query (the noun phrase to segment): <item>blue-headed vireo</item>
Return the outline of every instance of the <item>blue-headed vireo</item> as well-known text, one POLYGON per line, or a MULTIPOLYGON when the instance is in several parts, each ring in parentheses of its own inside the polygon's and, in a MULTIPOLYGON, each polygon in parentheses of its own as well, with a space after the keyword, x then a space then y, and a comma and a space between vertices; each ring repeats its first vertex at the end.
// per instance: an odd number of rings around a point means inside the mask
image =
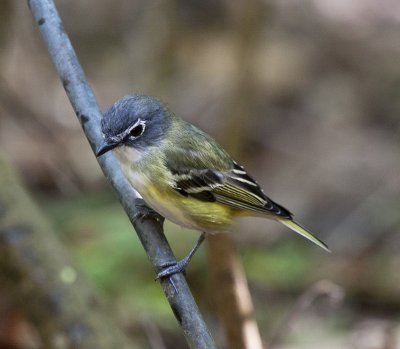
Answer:
POLYGON ((293 220, 293 215, 287 210, 267 197, 258 184, 213 138, 189 123, 177 117, 160 101, 154 97, 139 95, 125 96, 108 109, 104 115, 101 125, 105 143, 98 149, 96 156, 100 156, 108 151, 113 150, 120 163, 122 171, 130 183, 148 205, 164 217, 181 226, 199 230, 203 233, 189 255, 175 265, 169 266, 159 273, 157 277, 164 277, 185 269, 191 258, 203 240, 206 233, 223 232, 228 231, 236 218, 246 216, 260 216, 276 220, 328 251, 327 246, 308 231, 293 220))

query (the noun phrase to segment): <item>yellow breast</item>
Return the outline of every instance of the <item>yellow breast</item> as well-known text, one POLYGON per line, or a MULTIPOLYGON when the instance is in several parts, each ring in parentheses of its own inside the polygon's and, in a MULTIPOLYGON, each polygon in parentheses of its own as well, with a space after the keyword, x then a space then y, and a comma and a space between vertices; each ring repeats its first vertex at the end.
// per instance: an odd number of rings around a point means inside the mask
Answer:
POLYGON ((115 153, 120 163, 121 168, 126 178, 135 189, 143 198, 149 206, 169 220, 179 225, 189 228, 212 233, 213 232, 227 231, 232 224, 233 219, 237 212, 236 210, 228 206, 218 203, 201 201, 192 197, 186 197, 174 189, 174 182, 172 177, 159 159, 151 159, 152 168, 144 167, 142 157, 147 157, 146 161, 149 161, 149 154, 143 154, 132 148, 123 146, 117 149, 115 153))
POLYGON ((227 231, 232 224, 233 216, 233 210, 229 207, 218 203, 206 202, 190 197, 185 197, 172 188, 164 186, 154 186, 150 181, 134 179, 132 185, 140 183, 140 185, 135 187, 149 206, 169 220, 179 225, 189 228, 212 233, 215 232, 227 231))

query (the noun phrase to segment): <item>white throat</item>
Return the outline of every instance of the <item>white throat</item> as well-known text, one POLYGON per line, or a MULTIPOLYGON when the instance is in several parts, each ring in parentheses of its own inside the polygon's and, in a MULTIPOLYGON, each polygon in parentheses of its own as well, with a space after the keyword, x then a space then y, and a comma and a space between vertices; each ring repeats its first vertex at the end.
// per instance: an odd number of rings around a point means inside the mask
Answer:
POLYGON ((143 157, 144 153, 137 150, 137 149, 123 145, 113 149, 113 151, 118 160, 120 164, 121 169, 124 175, 136 191, 139 198, 142 198, 141 194, 137 191, 139 190, 143 184, 142 183, 141 176, 136 172, 132 166, 134 164, 140 160, 143 157))
POLYGON ((120 163, 124 165, 128 165, 128 166, 140 160, 143 156, 143 152, 140 151, 132 147, 129 147, 125 145, 121 145, 121 146, 116 147, 113 151, 120 163))

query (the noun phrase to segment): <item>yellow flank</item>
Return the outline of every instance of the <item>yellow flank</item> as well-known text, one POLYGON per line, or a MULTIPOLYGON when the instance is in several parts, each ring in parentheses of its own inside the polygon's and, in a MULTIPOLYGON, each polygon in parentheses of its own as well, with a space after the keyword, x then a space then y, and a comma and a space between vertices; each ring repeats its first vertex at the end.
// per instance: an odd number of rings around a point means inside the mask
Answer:
POLYGON ((137 156, 123 145, 114 153, 120 161, 122 171, 130 183, 140 194, 148 205, 167 219, 181 226, 211 233, 227 231, 231 227, 234 218, 241 214, 237 209, 218 203, 201 201, 192 197, 186 197, 174 189, 174 183, 173 176, 165 167, 164 160, 152 155, 152 149, 148 149, 147 153, 143 154, 146 158, 146 163, 152 163, 151 167, 145 166, 141 160, 137 158, 133 161, 129 157, 137 156))
POLYGON ((190 228, 211 233, 227 231, 231 227, 233 220, 238 214, 238 210, 219 203, 208 202, 204 202, 191 197, 185 197, 170 187, 156 188, 153 186, 147 185, 141 188, 141 194, 146 202, 163 216, 177 224, 190 228))

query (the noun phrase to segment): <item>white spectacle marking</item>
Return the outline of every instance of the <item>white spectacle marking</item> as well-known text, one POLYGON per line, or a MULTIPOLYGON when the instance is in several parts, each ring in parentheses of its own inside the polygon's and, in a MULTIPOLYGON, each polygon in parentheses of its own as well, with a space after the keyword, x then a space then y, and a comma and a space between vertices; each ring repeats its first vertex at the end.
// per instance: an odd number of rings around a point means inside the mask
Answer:
POLYGON ((130 127, 127 131, 128 134, 135 128, 140 125, 142 126, 142 130, 141 134, 134 138, 137 138, 143 134, 145 130, 146 125, 146 121, 142 120, 139 117, 138 119, 134 125, 130 127))

